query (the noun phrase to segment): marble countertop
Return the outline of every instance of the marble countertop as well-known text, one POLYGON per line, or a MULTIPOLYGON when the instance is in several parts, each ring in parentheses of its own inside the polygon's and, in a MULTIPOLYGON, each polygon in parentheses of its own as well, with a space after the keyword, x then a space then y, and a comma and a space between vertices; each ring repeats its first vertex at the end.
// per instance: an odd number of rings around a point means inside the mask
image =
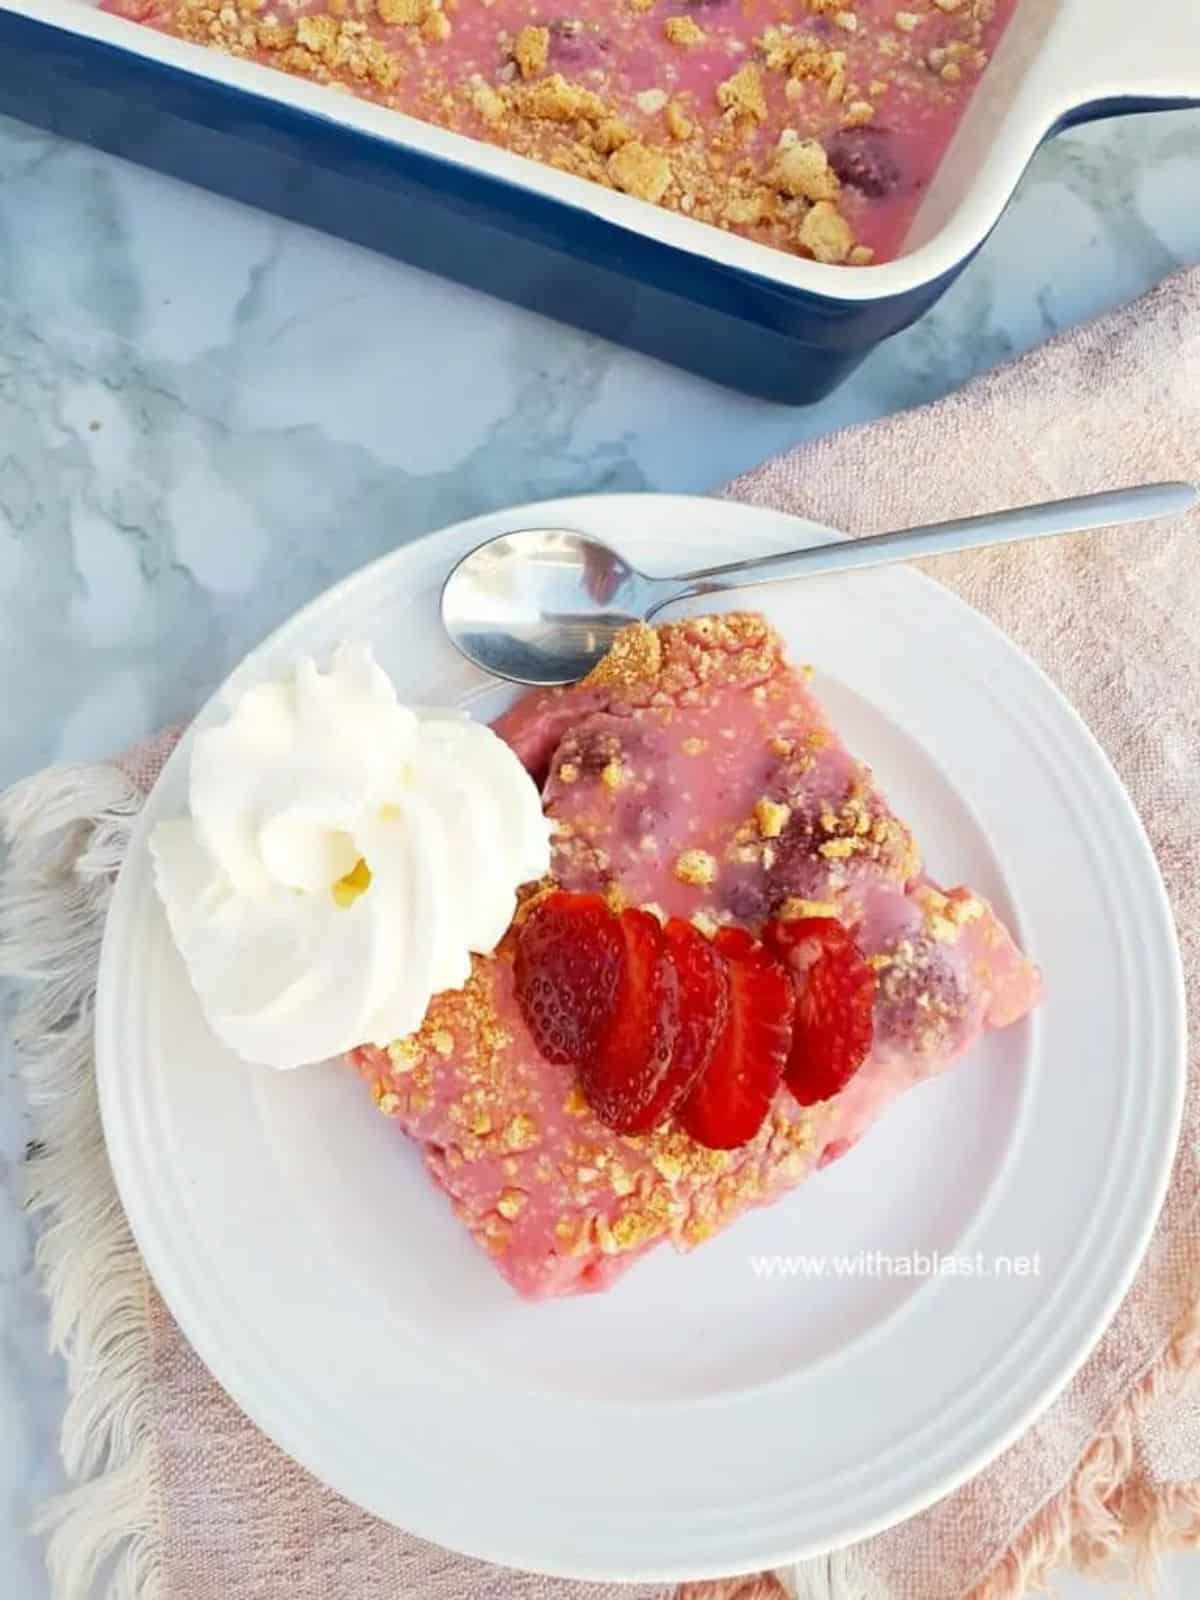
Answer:
MULTIPOLYGON (((1200 112, 1176 112, 1076 130, 1043 149, 990 243, 930 317, 876 352, 836 396, 808 412, 748 400, 433 277, 0 119, 0 675, 0 787, 51 759, 99 757, 193 708, 248 648, 303 601, 368 559, 426 530, 493 507, 572 492, 641 489, 700 492, 797 440, 933 398, 1058 330, 1137 294, 1178 265, 1200 262, 1200 112)), ((64 1398, 61 1368, 47 1353, 47 1313, 32 1272, 30 1232, 15 1196, 26 1122, 13 1066, 6 1056, 0 1098, 0 1595, 47 1600, 38 1544, 27 1532, 32 1506, 59 1482, 55 1438, 64 1398)), ((1176 1565, 1164 1595, 1191 1593, 1200 1575, 1200 1556, 1176 1565)), ((939 513, 936 482, 929 484, 929 517, 939 513)), ((1081 1599, 1092 1586, 1069 1584, 1060 1592, 1081 1599)))

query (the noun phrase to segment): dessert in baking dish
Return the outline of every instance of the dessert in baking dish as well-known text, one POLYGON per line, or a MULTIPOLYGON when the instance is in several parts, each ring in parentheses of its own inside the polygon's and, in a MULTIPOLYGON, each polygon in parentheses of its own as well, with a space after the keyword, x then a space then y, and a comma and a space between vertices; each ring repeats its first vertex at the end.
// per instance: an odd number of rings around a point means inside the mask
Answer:
POLYGON ((765 620, 738 614, 626 629, 607 658, 578 686, 526 695, 496 727, 539 784, 553 829, 549 876, 525 892, 513 924, 492 956, 474 956, 466 986, 435 996, 419 1030, 393 1043, 352 1052, 381 1110, 421 1145, 428 1168, 461 1219, 519 1293, 534 1298, 605 1288, 645 1252, 666 1241, 686 1250, 849 1150, 898 1092, 949 1067, 985 1029, 1014 1023, 1038 1000, 1039 977, 985 901, 962 887, 943 892, 924 874, 917 845, 864 766, 847 751, 765 620))
POLYGON ((825 263, 865 265, 897 255, 914 214, 1017 0, 104 0, 105 9, 184 39, 259 61, 491 143, 741 235, 825 263))

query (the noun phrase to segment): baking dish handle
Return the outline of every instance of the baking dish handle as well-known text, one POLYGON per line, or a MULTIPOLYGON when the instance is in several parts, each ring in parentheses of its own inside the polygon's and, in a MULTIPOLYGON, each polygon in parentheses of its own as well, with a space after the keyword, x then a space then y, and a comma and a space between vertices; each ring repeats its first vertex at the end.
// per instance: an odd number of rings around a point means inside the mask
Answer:
POLYGON ((1037 67, 1046 73, 1060 107, 1058 126, 1127 112, 1200 105, 1200 0, 1070 0, 1062 5, 1050 29, 1037 67))

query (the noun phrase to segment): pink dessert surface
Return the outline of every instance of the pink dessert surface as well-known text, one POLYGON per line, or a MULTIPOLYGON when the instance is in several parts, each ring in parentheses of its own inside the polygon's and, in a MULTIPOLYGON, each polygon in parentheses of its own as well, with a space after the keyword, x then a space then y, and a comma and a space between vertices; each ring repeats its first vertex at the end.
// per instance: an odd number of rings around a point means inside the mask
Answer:
POLYGON ((544 809, 557 822, 551 876, 564 889, 604 892, 615 906, 636 905, 691 919, 705 932, 730 923, 757 932, 770 916, 835 916, 851 929, 876 974, 874 1044, 866 1061, 840 1094, 803 1109, 781 1088, 758 1135, 735 1151, 707 1150, 670 1123, 640 1137, 615 1134, 593 1116, 569 1069, 545 1062, 530 1038, 514 993, 512 932, 492 959, 477 958, 467 988, 435 997, 420 1033, 382 1050, 363 1048, 353 1056, 382 1110, 415 1140, 457 1214, 519 1294, 535 1298, 606 1288, 644 1252, 667 1240, 684 1250, 699 1244, 750 1207, 769 1202, 851 1148, 898 1092, 949 1067, 985 1029, 1015 1022, 1038 1000, 1040 979, 985 901, 962 887, 943 892, 923 873, 916 843, 875 786, 870 771, 847 752, 767 623, 755 615, 739 614, 627 630, 597 670, 576 687, 529 694, 496 726, 544 788, 544 809))
POLYGON ((104 9, 187 40, 259 61, 494 144, 787 251, 829 262, 864 265, 894 257, 1017 0, 385 0, 102 0, 104 9))

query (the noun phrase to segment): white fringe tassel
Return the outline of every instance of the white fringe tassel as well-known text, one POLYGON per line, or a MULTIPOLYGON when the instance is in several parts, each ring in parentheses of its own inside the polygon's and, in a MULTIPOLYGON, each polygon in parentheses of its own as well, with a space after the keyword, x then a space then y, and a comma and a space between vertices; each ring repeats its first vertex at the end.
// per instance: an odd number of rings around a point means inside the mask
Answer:
POLYGON ((51 1342, 66 1355, 69 1396, 61 1437, 63 1461, 76 1486, 43 1507, 35 1527, 48 1535, 47 1563, 56 1600, 159 1600, 162 1592, 148 1398, 150 1357, 144 1272, 115 1191, 101 1130, 93 1063, 93 1019, 97 968, 108 901, 142 797, 133 782, 114 767, 77 765, 52 768, 0 795, 0 833, 11 848, 0 882, 0 976, 24 980, 25 990, 13 1033, 32 1114, 34 1142, 28 1166, 27 1204, 42 1220, 36 1258, 51 1304, 51 1342))

